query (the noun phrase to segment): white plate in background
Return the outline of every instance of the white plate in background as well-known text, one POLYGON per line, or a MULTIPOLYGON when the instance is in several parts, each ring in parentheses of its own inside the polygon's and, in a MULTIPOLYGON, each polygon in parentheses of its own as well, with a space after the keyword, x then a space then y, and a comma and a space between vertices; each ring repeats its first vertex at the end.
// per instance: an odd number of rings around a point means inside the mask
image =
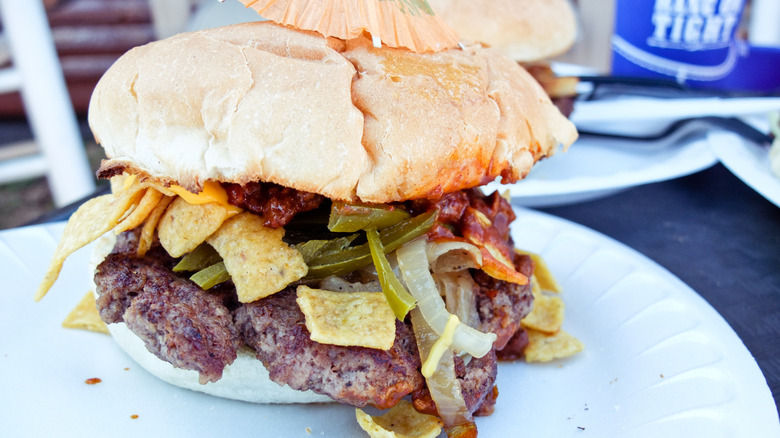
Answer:
POLYGON ((767 146, 759 145, 733 134, 716 132, 709 135, 709 142, 716 157, 735 175, 769 201, 780 207, 780 178, 771 172, 767 146))
MULTIPOLYGON (((476 420, 482 436, 505 436, 513 431, 526 436, 583 437, 582 433, 602 437, 780 437, 776 407, 763 376, 751 355, 726 322, 698 295, 670 273, 638 253, 594 231, 552 216, 520 209, 512 232, 517 245, 542 254, 563 287, 567 313, 564 329, 583 340, 587 350, 569 359, 548 364, 502 363, 499 367, 499 400, 494 415, 476 420)), ((105 335, 61 328, 61 320, 87 291, 89 247, 77 252, 66 263, 59 281, 39 304, 31 298, 64 225, 50 224, 0 232, 0 277, 5 282, 0 295, 0 392, 0 424, 6 436, 104 436, 107 432, 116 437, 157 436, 180 437, 203 436, 365 436, 356 424, 353 408, 335 405, 258 405, 222 399, 170 386, 143 371, 105 335), (97 386, 83 383, 94 376, 103 379, 97 386)))
POLYGON ((214 28, 233 24, 258 21, 265 21, 253 8, 245 7, 242 3, 235 1, 222 2, 214 1, 206 1, 199 4, 192 15, 187 26, 188 31, 200 30, 214 28))
MULTIPOLYGON (((510 185, 490 184, 487 189, 509 190, 515 204, 536 207, 552 206, 585 201, 613 194, 635 186, 682 177, 705 169, 716 163, 717 159, 709 146, 711 140, 703 133, 697 136, 683 138, 673 145, 665 148, 643 149, 643 142, 607 140, 595 137, 584 137, 575 142, 567 153, 559 153, 537 164, 525 180, 510 185)), ((768 112, 780 109, 780 98, 684 98, 666 99, 647 97, 623 96, 611 99, 576 102, 571 119, 580 129, 598 132, 638 136, 660 133, 674 122, 681 119, 706 116, 739 117, 759 126, 766 122, 768 112)))
POLYGON ((608 132, 638 135, 658 132, 676 120, 707 116, 748 118, 758 116, 766 119, 769 112, 780 110, 780 97, 748 97, 722 98, 718 97, 678 98, 657 98, 626 95, 609 99, 576 102, 575 109, 570 118, 579 128, 599 132, 608 132))
POLYGON ((515 184, 504 185, 497 183, 488 184, 485 189, 488 193, 494 190, 509 191, 514 204, 531 207, 541 207, 561 205, 590 200, 610 195, 635 186, 682 177, 708 168, 717 162, 704 136, 691 139, 685 139, 678 145, 655 150, 643 150, 640 145, 633 142, 608 141, 591 137, 578 139, 566 152, 560 152, 537 163, 526 178, 515 184))

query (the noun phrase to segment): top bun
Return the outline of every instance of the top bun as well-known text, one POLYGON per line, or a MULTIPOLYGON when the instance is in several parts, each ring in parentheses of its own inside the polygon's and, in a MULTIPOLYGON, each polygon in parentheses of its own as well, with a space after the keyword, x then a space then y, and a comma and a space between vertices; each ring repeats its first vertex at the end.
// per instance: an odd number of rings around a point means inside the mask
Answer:
POLYGON ((438 15, 458 33, 461 39, 482 42, 502 51, 517 61, 524 62, 538 61, 562 54, 571 48, 575 41, 577 30, 577 24, 574 10, 569 0, 428 0, 429 5, 436 11, 438 15))
POLYGON ((254 181, 271 182, 341 200, 382 203, 437 196, 486 183, 501 175, 505 182, 523 178, 536 160, 551 154, 557 144, 569 145, 577 138, 575 127, 561 114, 530 75, 510 59, 493 50, 475 46, 431 54, 418 54, 399 49, 373 48, 368 38, 344 41, 261 21, 189 33, 138 47, 125 54, 103 75, 90 101, 89 125, 107 155, 98 174, 105 176, 128 172, 198 192, 206 179, 243 184, 254 181))

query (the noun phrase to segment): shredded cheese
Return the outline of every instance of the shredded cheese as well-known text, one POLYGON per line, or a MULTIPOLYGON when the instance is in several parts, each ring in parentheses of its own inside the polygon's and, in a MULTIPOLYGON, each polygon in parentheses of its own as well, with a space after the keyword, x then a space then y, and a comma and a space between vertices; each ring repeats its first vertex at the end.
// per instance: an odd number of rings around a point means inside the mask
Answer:
POLYGON ((178 185, 173 185, 168 188, 189 203, 196 205, 210 203, 212 202, 220 204, 232 211, 234 209, 236 214, 242 210, 228 203, 227 193, 218 182, 210 181, 206 181, 202 191, 196 194, 189 191, 178 185))
POLYGON ((189 191, 178 185, 172 185, 168 188, 181 197, 190 204, 203 204, 213 202, 223 204, 227 202, 227 197, 226 193, 219 184, 211 181, 206 181, 202 191, 196 194, 189 191))
MULTIPOLYGON (((176 185, 165 187, 155 182, 147 182, 143 183, 145 187, 150 187, 165 194, 172 192, 180 197, 190 204, 197 205, 212 203, 216 203, 225 207, 228 211, 230 217, 243 211, 242 209, 229 203, 227 193, 220 183, 215 181, 205 181, 202 192, 196 193, 191 192, 180 186, 176 185)), ((137 175, 133 174, 128 175, 122 182, 123 190, 129 189, 137 180, 137 175)))
POLYGON ((426 378, 430 378, 435 371, 445 351, 452 345, 454 333, 460 322, 459 318, 455 315, 451 314, 440 337, 436 341, 433 345, 425 362, 422 366, 421 371, 422 375, 426 378))

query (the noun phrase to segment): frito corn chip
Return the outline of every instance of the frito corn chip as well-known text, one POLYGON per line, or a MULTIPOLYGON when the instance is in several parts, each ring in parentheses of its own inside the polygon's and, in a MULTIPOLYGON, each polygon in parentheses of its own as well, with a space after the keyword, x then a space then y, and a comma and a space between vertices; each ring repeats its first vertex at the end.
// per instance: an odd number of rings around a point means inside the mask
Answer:
POLYGON ((178 195, 174 191, 167 187, 159 183, 151 181, 144 181, 139 184, 143 187, 152 188, 163 194, 163 195, 173 197, 178 195))
POLYGON ((173 257, 179 257, 193 250, 219 229, 228 216, 228 210, 218 203, 198 204, 191 204, 179 197, 174 200, 167 209, 160 220, 157 229, 160 242, 167 252, 173 257))
POLYGON ((532 292, 534 296, 534 297, 540 294, 541 294, 542 290, 537 279, 535 275, 532 275, 529 279, 532 288, 532 292))
POLYGON ((231 276, 236 288, 239 301, 243 303, 252 302, 277 292, 307 274, 308 268, 299 252, 291 248, 283 241, 284 228, 272 228, 263 226, 263 219, 251 213, 241 213, 224 222, 220 228, 206 240, 222 257, 228 272, 231 276))
POLYGON ((157 204, 146 219, 142 228, 137 251, 138 256, 143 257, 150 248, 154 240, 154 233, 161 218, 169 205, 175 198, 171 196, 164 196, 157 204))
POLYGON ((137 176, 125 173, 111 177, 109 181, 112 194, 113 193, 118 193, 123 191, 128 188, 132 185, 137 181, 137 176))
POLYGON ((490 276, 494 278, 512 283, 523 285, 528 284, 528 278, 524 275, 516 270, 512 264, 496 248, 487 243, 480 247, 483 260, 482 270, 490 276))
POLYGON ((310 288, 306 286, 297 286, 297 302, 305 317, 306 325, 312 340, 325 344, 347 346, 359 346, 376 349, 387 350, 391 348, 395 339, 395 316, 382 292, 336 292, 310 288))
POLYGON ((533 330, 527 330, 529 339, 529 343, 524 350, 525 357, 527 362, 547 362, 556 359, 568 357, 580 352, 584 349, 583 343, 563 330, 559 330, 556 334, 550 335, 533 330))
POLYGON ((538 285, 542 290, 551 292, 560 293, 562 289, 556 280, 543 258, 538 254, 520 250, 516 250, 518 253, 530 256, 534 264, 534 275, 536 278, 538 285))
POLYGON ((139 190, 124 190, 116 194, 104 195, 89 200, 80 206, 73 214, 66 225, 46 273, 34 297, 36 301, 42 299, 57 279, 66 258, 79 249, 95 240, 116 226, 129 207, 137 201, 139 190))
POLYGON ((557 296, 549 296, 542 293, 534 294, 532 311, 524 318, 520 321, 523 327, 533 329, 551 335, 557 333, 560 329, 564 319, 565 306, 563 300, 557 296))
POLYGON ((124 173, 113 177, 110 180, 111 189, 112 193, 117 193, 123 190, 129 189, 131 187, 137 187, 138 189, 149 188, 153 188, 159 192, 166 196, 177 196, 174 192, 162 184, 149 180, 140 180, 138 176, 133 174, 124 173))
POLYGON ((162 193, 150 188, 146 189, 142 197, 131 213, 124 218, 114 229, 115 234, 119 234, 125 231, 136 228, 143 223, 153 210, 163 196, 162 193))
POLYGON ((89 291, 71 311, 62 323, 62 327, 67 328, 82 329, 107 334, 109 334, 108 327, 101 319, 95 303, 95 297, 92 291, 89 291))
POLYGON ((443 425, 441 420, 434 416, 420 413, 414 409, 412 403, 402 399, 399 403, 380 416, 371 416, 360 409, 356 409, 356 417, 360 426, 371 438, 434 438, 440 434, 443 425))

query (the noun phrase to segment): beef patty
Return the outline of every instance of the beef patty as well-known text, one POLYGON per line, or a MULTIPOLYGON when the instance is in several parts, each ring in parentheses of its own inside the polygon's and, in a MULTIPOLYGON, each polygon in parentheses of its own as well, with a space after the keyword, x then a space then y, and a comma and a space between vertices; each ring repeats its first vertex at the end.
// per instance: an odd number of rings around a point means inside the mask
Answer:
POLYGON ((271 296, 240 307, 235 313, 235 322, 244 341, 257 352, 257 356, 267 368, 272 380, 298 390, 312 390, 342 402, 361 407, 369 404, 383 409, 395 405, 401 397, 423 387, 423 378, 419 371, 421 366, 415 340, 410 328, 396 319, 396 337, 393 346, 387 351, 361 347, 350 347, 322 344, 311 340, 305 324, 305 317, 297 306, 295 291, 290 288, 271 296))
POLYGON ((308 390, 327 395, 338 401, 356 406, 372 405, 382 408, 393 406, 401 397, 423 388, 424 382, 419 370, 421 366, 414 337, 410 328, 397 321, 395 344, 387 351, 358 347, 349 347, 321 344, 311 340, 292 288, 249 304, 239 304, 235 299, 235 289, 229 284, 221 286, 219 293, 206 292, 187 278, 180 277, 171 270, 174 260, 155 246, 144 258, 137 257, 135 232, 131 231, 120 236, 113 252, 98 267, 95 277, 98 295, 97 306, 103 320, 107 323, 123 322, 145 342, 147 349, 159 358, 179 368, 199 371, 201 383, 220 380, 224 367, 235 360, 238 348, 244 343, 257 351, 257 356, 268 369, 272 380, 299 390, 308 390))
POLYGON ((224 367, 234 361, 241 343, 230 312, 224 305, 220 297, 205 292, 190 280, 178 277, 155 257, 138 258, 131 252, 113 252, 98 266, 95 277, 96 290, 98 294, 97 305, 101 317, 106 323, 125 322, 130 330, 143 340, 148 350, 161 359, 179 368, 199 371, 200 383, 214 382, 221 378, 224 367))

